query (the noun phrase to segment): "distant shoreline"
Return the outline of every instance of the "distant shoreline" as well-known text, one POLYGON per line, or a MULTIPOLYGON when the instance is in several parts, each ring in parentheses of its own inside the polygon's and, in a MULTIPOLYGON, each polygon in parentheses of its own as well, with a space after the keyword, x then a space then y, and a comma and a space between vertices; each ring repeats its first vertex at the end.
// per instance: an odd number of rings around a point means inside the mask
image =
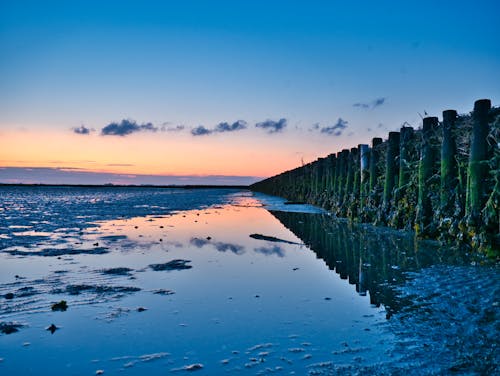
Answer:
POLYGON ((0 183, 0 187, 64 187, 87 188, 151 188, 174 189, 241 189, 250 190, 250 186, 246 185, 150 185, 146 184, 136 185, 104 184, 36 184, 14 183, 0 183))

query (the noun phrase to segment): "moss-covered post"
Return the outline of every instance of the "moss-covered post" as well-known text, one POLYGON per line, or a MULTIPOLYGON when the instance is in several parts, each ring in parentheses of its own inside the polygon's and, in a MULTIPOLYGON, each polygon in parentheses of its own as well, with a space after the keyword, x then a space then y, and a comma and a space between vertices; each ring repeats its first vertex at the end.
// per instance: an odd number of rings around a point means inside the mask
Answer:
POLYGON ((353 179, 352 188, 349 194, 350 198, 349 203, 348 213, 348 217, 356 220, 358 216, 358 204, 360 189, 360 171, 359 148, 351 148, 352 181, 353 179))
POLYGON ((391 200, 394 187, 397 186, 399 164, 397 159, 399 154, 400 132, 389 132, 388 146, 387 150, 386 165, 385 178, 383 200, 383 206, 384 210, 388 209, 390 205, 390 200, 391 200))
POLYGON ((437 159, 437 152, 433 144, 432 139, 438 125, 438 117, 427 117, 423 119, 422 137, 421 154, 419 166, 418 193, 418 202, 416 216, 416 224, 415 228, 417 235, 429 235, 428 227, 432 219, 432 204, 430 196, 429 187, 430 180, 433 175, 435 162, 437 159))
POLYGON ((359 197, 360 183, 360 170, 359 165, 360 167, 359 152, 359 147, 357 148, 353 148, 351 149, 353 173, 353 187, 351 193, 352 197, 357 198, 359 197))
POLYGON ((487 99, 483 99, 475 102, 473 114, 473 123, 468 171, 468 182, 466 200, 466 214, 473 223, 477 223, 481 210, 485 203, 487 187, 485 181, 488 176, 488 169, 487 165, 488 155, 488 149, 487 138, 489 130, 489 112, 491 108, 491 102, 487 99))
POLYGON ((333 196, 332 205, 333 207, 337 207, 339 203, 339 193, 341 169, 342 160, 342 156, 341 152, 337 152, 336 157, 335 171, 335 175, 333 187, 333 196))
POLYGON ((334 196, 335 173, 336 171, 336 158, 335 154, 330 154, 327 158, 327 172, 328 172, 326 184, 326 192, 327 192, 326 196, 325 205, 326 209, 330 210, 333 204, 334 196))
POLYGON ((344 198, 345 188, 347 177, 347 163, 349 155, 349 150, 345 149, 343 149, 340 156, 341 158, 339 179, 338 180, 338 208, 341 209, 344 203, 344 198))
POLYGON ((399 175, 399 183, 398 188, 402 194, 408 184, 411 173, 411 155, 410 151, 411 145, 413 141, 414 131, 412 127, 402 127, 400 131, 400 142, 399 175))
POLYGON ((369 191, 369 184, 370 174, 369 176, 370 149, 367 144, 359 144, 360 162, 360 213, 363 218, 363 211, 365 206, 369 191))
POLYGON ((455 192, 458 181, 458 172, 456 156, 457 152, 457 147, 454 133, 457 116, 457 112, 454 110, 443 111, 442 136, 441 158, 440 191, 440 196, 441 216, 446 217, 453 214, 453 207, 454 201, 459 199, 455 192))
POLYGON ((372 145, 370 159, 370 171, 369 188, 371 192, 375 188, 379 174, 378 168, 379 158, 380 157, 379 153, 378 148, 382 143, 382 138, 372 138, 372 145))

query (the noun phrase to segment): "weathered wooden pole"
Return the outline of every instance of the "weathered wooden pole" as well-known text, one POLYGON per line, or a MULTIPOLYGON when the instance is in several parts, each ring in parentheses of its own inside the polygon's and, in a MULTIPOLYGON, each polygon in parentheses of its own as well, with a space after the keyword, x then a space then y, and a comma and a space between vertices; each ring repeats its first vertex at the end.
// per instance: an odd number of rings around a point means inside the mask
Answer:
POLYGON ((452 215, 454 201, 459 199, 455 192, 458 181, 458 170, 456 157, 457 151, 456 139, 454 133, 457 116, 457 112, 454 110, 443 111, 442 136, 441 158, 440 195, 441 216, 446 217, 452 215))
POLYGON ((332 204, 334 207, 338 206, 339 200, 339 194, 340 180, 342 160, 342 156, 341 152, 337 152, 336 157, 335 173, 335 177, 333 187, 333 200, 332 204))
POLYGON ((351 196, 355 198, 359 197, 360 181, 359 167, 360 163, 359 156, 359 148, 352 148, 351 151, 352 164, 353 184, 351 194, 351 196))
POLYGON ((417 235, 426 234, 428 233, 427 228, 431 222, 432 216, 432 205, 429 188, 430 179, 433 175, 434 171, 434 166, 437 159, 437 152, 432 139, 438 125, 438 117, 427 117, 423 119, 422 137, 421 156, 419 166, 418 193, 418 198, 416 226, 417 235))
POLYGON ((386 165, 385 178, 383 200, 383 204, 384 210, 388 209, 390 205, 390 201, 392 197, 393 189, 397 185, 399 164, 397 160, 399 153, 400 132, 389 132, 388 146, 387 150, 386 165))
POLYGON ((366 144, 359 145, 360 157, 360 213, 362 217, 364 217, 363 212, 365 206, 369 191, 369 182, 370 176, 369 172, 370 164, 369 166, 370 160, 370 147, 366 144))
POLYGON ((382 143, 382 138, 372 138, 372 145, 370 159, 370 171, 369 188, 371 192, 375 188, 379 175, 378 166, 380 155, 379 151, 379 147, 382 143))
POLYGON ((482 208, 486 200, 486 196, 487 188, 485 183, 488 173, 487 161, 488 159, 488 149, 487 138, 489 130, 489 112, 491 108, 491 102, 487 99, 483 99, 475 102, 473 114, 473 123, 469 161, 468 174, 468 182, 466 200, 466 213, 473 222, 477 222, 482 208))
POLYGON ((344 198, 345 188, 347 177, 347 163, 349 156, 349 150, 345 149, 343 149, 341 153, 341 160, 340 173, 338 183, 338 205, 339 209, 341 208, 344 203, 344 198))
POLYGON ((402 127, 400 131, 400 142, 399 175, 399 182, 398 187, 400 191, 404 191, 409 182, 409 179, 411 175, 411 156, 411 151, 414 135, 414 131, 412 127, 402 127))

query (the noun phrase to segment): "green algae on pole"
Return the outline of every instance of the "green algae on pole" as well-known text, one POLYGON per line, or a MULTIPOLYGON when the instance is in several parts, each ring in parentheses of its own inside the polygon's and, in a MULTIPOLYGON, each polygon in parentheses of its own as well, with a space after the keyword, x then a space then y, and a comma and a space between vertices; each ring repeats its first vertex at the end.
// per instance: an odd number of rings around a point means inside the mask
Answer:
POLYGON ((392 197, 393 189, 397 184, 398 177, 399 173, 399 166, 397 162, 397 159, 399 155, 400 132, 389 132, 389 138, 387 142, 388 144, 386 159, 386 167, 384 188, 383 201, 384 210, 388 209, 390 205, 390 201, 392 197))
POLYGON ((370 174, 369 187, 370 191, 374 189, 376 185, 379 174, 378 168, 379 158, 380 157, 379 148, 383 141, 382 138, 372 138, 372 145, 370 159, 370 174))
POLYGON ((472 130, 470 152, 468 172, 468 180, 466 196, 466 213, 473 222, 477 221, 479 217, 480 211, 486 200, 486 187, 485 180, 487 177, 488 171, 487 167, 488 149, 487 137, 489 132, 489 112, 491 108, 491 102, 487 99, 483 99, 475 102, 473 114, 473 126, 472 130))
POLYGON ((442 136, 443 137, 441 151, 441 175, 440 196, 441 216, 443 217, 452 215, 453 200, 457 199, 455 191, 458 183, 458 171, 456 157, 457 149, 456 140, 454 134, 455 127, 457 116, 457 112, 454 110, 443 111, 442 136))
POLYGON ((427 117, 423 119, 422 138, 421 155, 418 173, 418 202, 416 216, 417 214, 415 229, 418 235, 428 235, 429 231, 428 227, 431 222, 432 216, 432 201, 431 203, 429 184, 434 172, 434 166, 437 159, 437 152, 435 147, 433 144, 433 137, 438 125, 438 117, 427 117))
POLYGON ((414 140, 414 129, 411 127, 407 127, 403 126, 400 131, 400 142, 399 175, 399 182, 398 187, 400 190, 404 190, 408 184, 411 173, 412 164, 410 148, 412 148, 412 144, 414 140))
POLYGON ((370 147, 366 144, 359 145, 360 157, 360 213, 363 213, 363 209, 366 204, 367 199, 369 191, 369 177, 370 147))

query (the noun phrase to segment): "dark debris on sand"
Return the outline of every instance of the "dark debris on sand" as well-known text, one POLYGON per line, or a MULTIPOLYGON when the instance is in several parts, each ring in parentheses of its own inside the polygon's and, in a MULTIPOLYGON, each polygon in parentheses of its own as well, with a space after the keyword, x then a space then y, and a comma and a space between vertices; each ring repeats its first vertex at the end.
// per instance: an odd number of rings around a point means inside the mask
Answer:
POLYGON ((250 234, 249 236, 254 239, 261 240, 263 240, 273 242, 280 242, 290 244, 296 244, 300 245, 300 243, 298 243, 282 239, 271 236, 264 235, 260 234, 250 234))
POLYGON ((19 331, 19 328, 23 327, 23 325, 15 322, 0 322, 0 333, 5 334, 11 334, 19 331))
POLYGON ((192 262, 189 260, 175 259, 173 260, 165 263, 159 264, 150 264, 149 266, 152 270, 157 271, 183 270, 192 268, 192 266, 186 264, 192 262))
POLYGON ((37 251, 27 251, 15 250, 3 251, 9 254, 16 256, 36 256, 49 257, 69 255, 88 254, 104 254, 109 252, 108 247, 95 247, 97 248, 89 249, 60 248, 47 248, 37 251))
POLYGON ((115 267, 117 268, 114 268, 104 269, 100 271, 104 274, 111 275, 123 275, 121 276, 129 275, 134 270, 126 267, 115 267))
POLYGON ((71 295, 77 295, 83 292, 95 293, 100 295, 104 294, 123 293, 130 293, 140 291, 141 289, 137 287, 127 286, 116 286, 96 285, 78 284, 76 285, 67 285, 65 289, 58 289, 53 291, 53 293, 67 293, 71 295))

